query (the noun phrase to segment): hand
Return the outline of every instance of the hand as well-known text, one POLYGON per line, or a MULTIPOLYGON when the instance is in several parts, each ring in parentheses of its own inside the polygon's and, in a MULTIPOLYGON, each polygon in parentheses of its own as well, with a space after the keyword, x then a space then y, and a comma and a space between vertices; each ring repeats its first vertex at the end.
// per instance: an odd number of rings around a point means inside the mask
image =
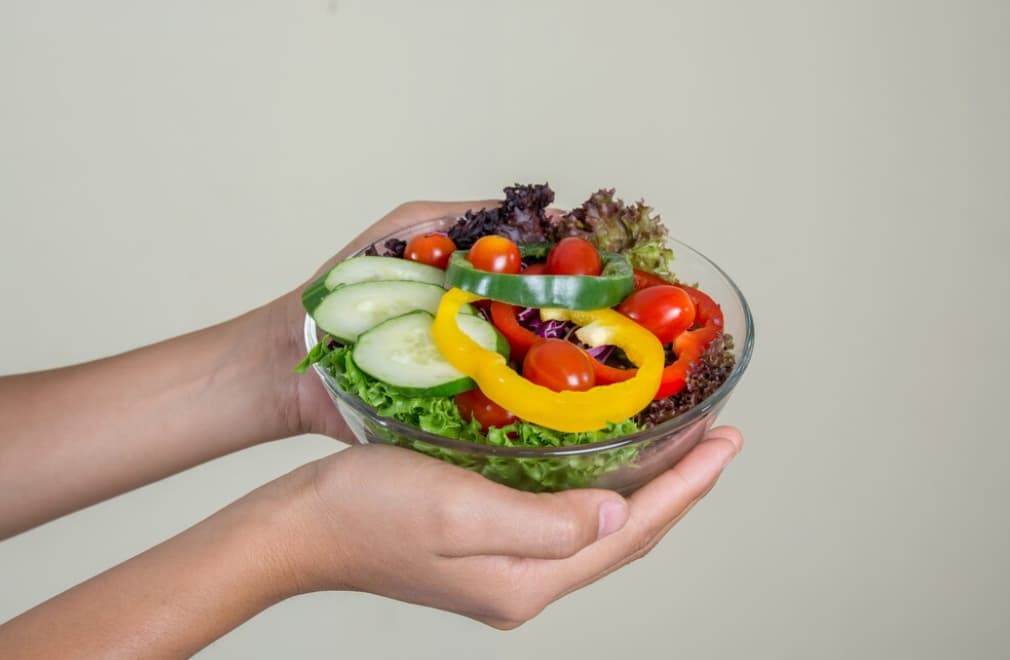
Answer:
POLYGON ((475 474, 406 449, 377 445, 353 447, 299 469, 265 485, 174 538, 50 600, 0 626, 0 647, 16 657, 135 657, 141 648, 145 657, 187 657, 276 602, 303 592, 350 588, 456 612, 505 630, 523 624, 553 601, 646 554, 711 487, 742 444, 739 432, 726 427, 715 429, 677 465, 626 499, 611 491, 581 490, 535 495, 497 485, 475 474))
POLYGON ((554 494, 529 494, 501 486, 474 473, 405 449, 376 445, 354 447, 312 464, 312 470, 288 476, 299 480, 300 504, 289 517, 295 521, 296 532, 286 533, 275 555, 286 559, 299 592, 339 589, 360 590, 462 614, 501 629, 514 628, 536 615, 551 602, 646 554, 684 514, 713 487, 722 470, 743 446, 740 432, 725 426, 714 430, 679 463, 625 500, 614 491, 575 490, 554 494))
POLYGON ((295 290, 268 305, 271 328, 268 335, 279 339, 274 343, 281 347, 273 363, 275 368, 271 370, 281 390, 278 400, 282 401, 290 435, 305 433, 318 433, 347 441, 354 439, 317 378, 292 374, 291 369, 304 357, 305 351, 302 329, 305 311, 301 303, 301 292, 306 285, 331 268, 338 262, 362 248, 395 231, 426 221, 442 217, 462 215, 467 211, 499 206, 500 201, 485 200, 466 202, 436 202, 418 201, 402 204, 365 230, 317 270, 315 274, 295 290))

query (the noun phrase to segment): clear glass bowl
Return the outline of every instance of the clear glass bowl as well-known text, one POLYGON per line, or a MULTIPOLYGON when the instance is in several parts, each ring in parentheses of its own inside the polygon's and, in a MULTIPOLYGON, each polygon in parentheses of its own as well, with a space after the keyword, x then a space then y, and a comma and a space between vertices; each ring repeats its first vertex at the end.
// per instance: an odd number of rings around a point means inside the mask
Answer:
MULTIPOLYGON (((500 483, 528 491, 553 491, 576 487, 608 488, 627 495, 674 465, 704 437, 746 369, 752 353, 754 340, 753 320, 747 302, 733 281, 708 258, 685 244, 670 239, 675 255, 674 270, 681 281, 695 283, 719 303, 724 313, 725 331, 734 338, 735 367, 726 381, 710 396, 699 404, 671 420, 634 434, 603 442, 560 447, 538 448, 483 445, 433 434, 390 418, 380 417, 373 408, 354 395, 344 391, 331 376, 318 366, 314 367, 326 390, 359 442, 392 444, 412 449, 481 473, 500 483)), ((446 230, 457 218, 443 218, 421 223, 394 233, 377 241, 378 246, 390 238, 407 239, 419 233, 446 230)), ((307 314, 304 326, 307 351, 321 338, 314 322, 307 314)))

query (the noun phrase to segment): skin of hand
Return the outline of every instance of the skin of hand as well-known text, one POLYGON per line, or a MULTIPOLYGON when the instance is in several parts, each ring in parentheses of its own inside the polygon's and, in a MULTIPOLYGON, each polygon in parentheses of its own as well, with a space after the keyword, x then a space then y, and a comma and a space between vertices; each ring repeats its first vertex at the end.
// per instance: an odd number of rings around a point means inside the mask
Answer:
POLYGON ((495 484, 475 473, 399 448, 375 445, 356 447, 315 463, 303 534, 288 537, 298 546, 279 553, 295 559, 291 574, 299 576, 299 591, 346 589, 365 591, 461 614, 501 629, 511 629, 529 620, 555 600, 646 554, 662 537, 714 485, 723 469, 742 448, 742 436, 736 429, 719 426, 674 467, 625 499, 613 491, 584 489, 534 495, 495 484))
POLYGON ((359 590, 455 612, 504 630, 518 627, 557 599, 645 555, 687 511, 712 488, 725 466, 741 450, 742 438, 734 428, 715 428, 677 465, 625 499, 613 492, 589 489, 534 495, 500 486, 470 472, 405 449, 375 445, 354 447, 307 465, 259 489, 178 536, 0 626, 0 647, 8 657, 187 657, 267 607, 297 594, 323 590, 359 590))

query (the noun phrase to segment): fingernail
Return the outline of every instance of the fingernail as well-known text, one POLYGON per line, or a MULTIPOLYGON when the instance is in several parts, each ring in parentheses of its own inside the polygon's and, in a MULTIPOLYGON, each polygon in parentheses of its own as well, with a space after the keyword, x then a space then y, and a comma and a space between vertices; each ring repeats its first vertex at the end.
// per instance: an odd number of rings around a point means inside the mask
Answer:
POLYGON ((599 520, 598 539, 602 538, 611 534, 623 527, 627 520, 629 514, 627 502, 623 499, 618 500, 609 500, 605 501, 600 505, 599 512, 599 520))

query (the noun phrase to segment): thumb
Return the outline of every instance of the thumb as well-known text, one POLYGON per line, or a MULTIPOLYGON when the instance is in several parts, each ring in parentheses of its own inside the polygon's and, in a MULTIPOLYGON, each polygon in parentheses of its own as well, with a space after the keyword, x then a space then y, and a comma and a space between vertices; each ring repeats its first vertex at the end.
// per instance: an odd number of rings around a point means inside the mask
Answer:
POLYGON ((478 498, 458 505, 453 523, 457 528, 450 556, 495 555, 548 559, 560 559, 572 556, 595 541, 620 529, 629 518, 628 502, 616 492, 594 489, 571 490, 558 493, 531 494, 493 484, 495 492, 484 498, 478 498))

